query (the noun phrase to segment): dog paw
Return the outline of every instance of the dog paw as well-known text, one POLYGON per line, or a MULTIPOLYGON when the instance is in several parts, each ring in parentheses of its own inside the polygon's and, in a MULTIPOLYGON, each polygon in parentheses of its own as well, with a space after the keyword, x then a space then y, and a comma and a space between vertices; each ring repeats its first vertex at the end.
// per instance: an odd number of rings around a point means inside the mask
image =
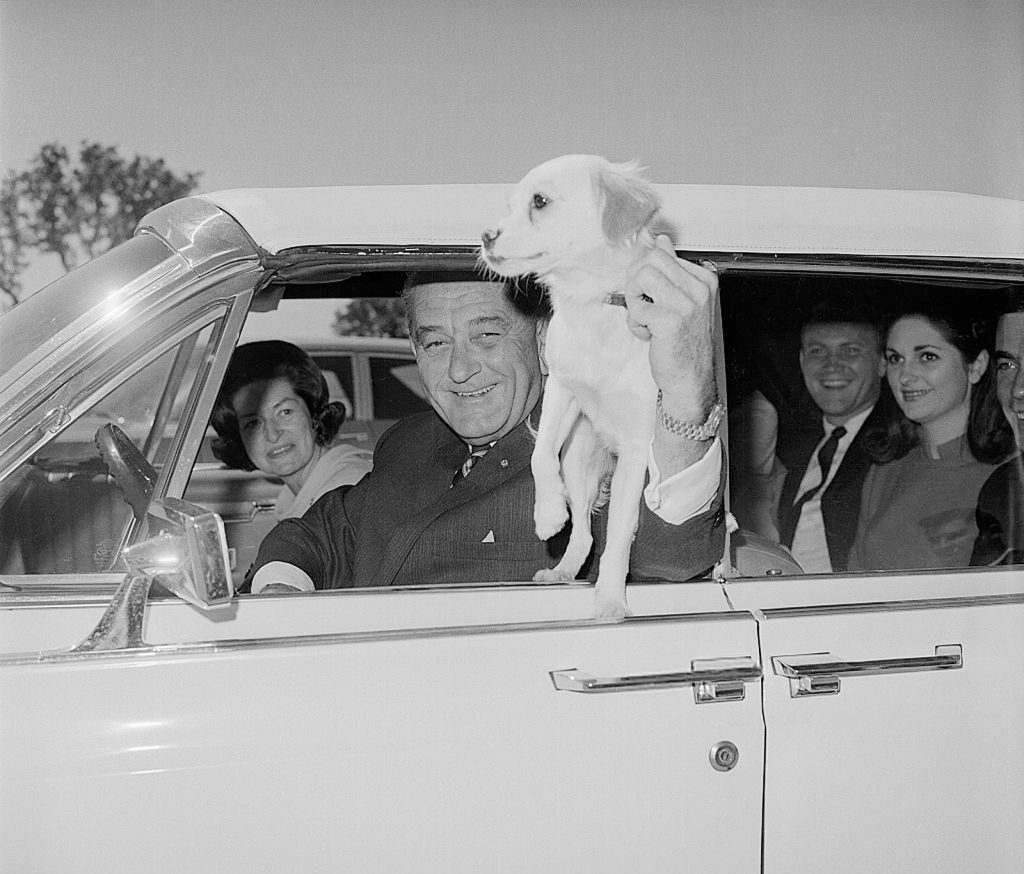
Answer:
MULTIPOLYGON (((574 577, 566 571, 556 568, 543 568, 534 573, 533 580, 539 582, 575 582, 574 577)), ((581 581, 580 582, 585 583, 588 581, 581 581)))
POLYGON ((594 618, 599 620, 610 621, 621 621, 626 617, 632 615, 625 602, 614 598, 610 598, 595 597, 594 612, 594 618))
POLYGON ((564 500, 556 498, 542 502, 538 500, 534 507, 535 530, 539 539, 546 540, 560 532, 568 519, 568 509, 564 500))

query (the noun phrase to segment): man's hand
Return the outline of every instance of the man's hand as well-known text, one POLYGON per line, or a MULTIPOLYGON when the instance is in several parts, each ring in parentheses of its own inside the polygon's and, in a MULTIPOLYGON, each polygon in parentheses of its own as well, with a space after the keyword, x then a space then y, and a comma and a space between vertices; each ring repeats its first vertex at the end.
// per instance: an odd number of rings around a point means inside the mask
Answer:
MULTIPOLYGON (((669 416, 699 426, 707 417, 716 394, 714 359, 714 323, 719 279, 714 271, 676 258, 672 241, 662 234, 653 249, 646 252, 632 266, 624 289, 628 313, 627 322, 634 335, 650 341, 650 361, 654 380, 662 392, 662 406, 669 416)), ((711 442, 690 441, 669 433, 659 425, 655 432, 655 457, 663 476, 667 477, 703 457, 711 442)))
POLYGON ((718 284, 717 274, 711 270, 676 258, 671 240, 662 234, 657 238, 655 248, 644 254, 632 267, 625 288, 629 328, 639 337, 650 340, 650 361, 655 381, 662 390, 666 410, 679 418, 699 424, 707 414, 715 393, 713 336, 718 284))

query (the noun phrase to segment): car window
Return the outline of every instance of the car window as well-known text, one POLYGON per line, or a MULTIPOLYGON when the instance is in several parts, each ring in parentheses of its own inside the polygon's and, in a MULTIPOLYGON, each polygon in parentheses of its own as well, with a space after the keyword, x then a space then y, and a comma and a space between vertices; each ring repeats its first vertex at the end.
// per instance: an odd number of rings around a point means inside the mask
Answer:
MULTIPOLYGON (((826 574, 958 568, 990 564, 979 550, 979 501, 996 487, 993 475, 1010 480, 1021 495, 1020 469, 999 465, 1015 452, 1011 429, 994 396, 995 369, 991 364, 979 375, 968 375, 970 359, 982 349, 990 356, 999 314, 1011 306, 1015 288, 1003 281, 829 275, 749 273, 723 277, 722 299, 729 415, 730 504, 740 527, 739 542, 790 553, 805 572, 826 574), (883 358, 875 350, 869 320, 881 325, 883 358), (941 346, 934 353, 919 351, 927 342, 941 346)), ((998 497, 1012 523, 1014 506, 1004 483, 998 497)))
POLYGON ((4 372, 23 360, 106 298, 112 289, 117 289, 155 269, 169 258, 170 250, 159 238, 146 234, 133 238, 90 261, 20 302, 5 318, 5 335, 0 347, 0 372, 4 372))
POLYGON ((113 478, 97 444, 104 426, 112 426, 131 442, 157 474, 164 466, 171 443, 181 423, 180 418, 203 365, 209 357, 215 327, 210 325, 185 338, 96 400, 5 480, 0 511, 0 572, 29 574, 105 572, 113 568, 132 515, 123 487, 113 478))
POLYGON ((418 370, 411 357, 371 356, 369 361, 374 411, 374 417, 382 419, 398 419, 410 414, 424 410, 426 405, 418 370))
POLYGON ((327 379, 332 400, 339 400, 345 404, 348 417, 355 415, 354 402, 355 397, 353 356, 349 354, 342 354, 319 351, 311 351, 310 353, 327 379))

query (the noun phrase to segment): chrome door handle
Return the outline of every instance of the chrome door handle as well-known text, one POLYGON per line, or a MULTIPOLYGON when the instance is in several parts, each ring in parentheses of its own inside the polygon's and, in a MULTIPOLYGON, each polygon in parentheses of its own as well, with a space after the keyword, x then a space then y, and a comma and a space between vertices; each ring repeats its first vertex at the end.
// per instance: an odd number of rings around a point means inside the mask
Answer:
POLYGON ((849 661, 837 659, 830 653, 819 653, 771 657, 774 673, 790 679, 791 697, 826 694, 837 694, 840 690, 840 676, 870 675, 955 669, 963 667, 962 645, 958 644, 936 645, 934 655, 927 656, 849 661))
POLYGON ((615 677, 598 677, 574 668, 549 672, 552 680, 557 690, 584 693, 595 693, 646 690, 689 685, 694 687, 695 700, 699 703, 742 700, 745 694, 744 684, 762 678, 762 670, 751 657, 705 660, 693 660, 690 671, 634 675, 615 677))

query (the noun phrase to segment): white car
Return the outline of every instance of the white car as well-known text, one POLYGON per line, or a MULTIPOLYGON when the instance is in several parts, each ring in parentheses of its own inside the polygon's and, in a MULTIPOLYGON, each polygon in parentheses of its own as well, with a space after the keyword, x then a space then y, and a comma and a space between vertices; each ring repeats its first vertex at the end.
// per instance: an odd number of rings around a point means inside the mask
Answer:
MULTIPOLYGON (((180 871, 541 872, 1018 872, 1024 869, 1024 582, 1021 565, 805 575, 785 550, 738 531, 732 538, 737 576, 629 585, 631 617, 615 624, 593 621, 589 587, 523 581, 330 591, 288 596, 234 595, 223 524, 192 487, 219 383, 251 312, 271 319, 283 300, 394 296, 407 270, 473 267, 480 231, 502 215, 509 185, 459 185, 229 191, 187 198, 150 214, 134 238, 33 295, 0 319, 0 868, 20 872, 180 871)), ((715 261, 721 277, 723 392, 734 410, 760 375, 794 383, 794 326, 806 306, 844 288, 897 303, 906 294, 955 292, 988 314, 1024 285, 1024 203, 949 193, 668 185, 658 187, 680 256, 715 261)), ((745 436, 735 421, 723 440, 738 447, 745 436)))

